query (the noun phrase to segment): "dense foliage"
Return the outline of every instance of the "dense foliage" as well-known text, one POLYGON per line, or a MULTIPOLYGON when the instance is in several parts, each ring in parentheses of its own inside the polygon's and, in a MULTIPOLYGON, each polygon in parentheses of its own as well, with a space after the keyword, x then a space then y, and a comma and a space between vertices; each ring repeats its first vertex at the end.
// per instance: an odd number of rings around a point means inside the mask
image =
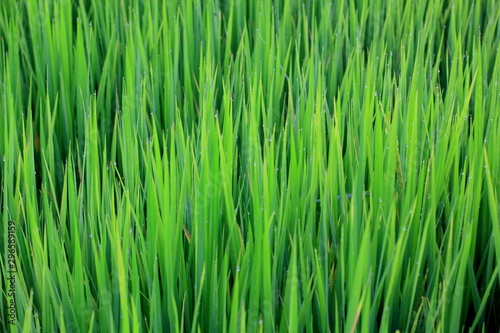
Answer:
POLYGON ((425 331, 497 330, 500 325, 500 148, 500 24, 500 1, 445 0, 425 1, 381 0, 251 0, 2 0, 0 6, 0 194, 2 297, 0 312, 0 330, 13 332, 244 331, 286 332, 425 331), (8 221, 15 222, 17 276, 15 286, 16 326, 8 324, 8 221))

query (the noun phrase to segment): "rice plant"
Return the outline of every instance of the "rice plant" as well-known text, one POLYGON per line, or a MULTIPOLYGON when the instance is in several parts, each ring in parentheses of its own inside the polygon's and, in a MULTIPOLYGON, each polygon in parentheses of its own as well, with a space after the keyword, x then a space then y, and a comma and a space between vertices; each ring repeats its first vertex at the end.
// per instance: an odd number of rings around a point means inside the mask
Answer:
POLYGON ((13 332, 492 332, 500 329, 500 85, 500 2, 493 0, 447 0, 425 1, 387 0, 104 0, 2 0, 0 4, 0 267, 1 274, 0 331, 13 332))

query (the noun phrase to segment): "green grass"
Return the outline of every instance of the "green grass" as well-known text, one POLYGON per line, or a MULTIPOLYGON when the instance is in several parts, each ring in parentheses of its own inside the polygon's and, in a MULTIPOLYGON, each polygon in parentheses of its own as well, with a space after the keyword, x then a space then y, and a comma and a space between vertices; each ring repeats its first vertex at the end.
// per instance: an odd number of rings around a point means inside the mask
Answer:
POLYGON ((0 330, 8 332, 375 332, 421 332, 498 331, 500 324, 500 84, 500 2, 493 0, 460 0, 414 1, 392 0, 236 1, 224 0, 3 0, 0 4, 0 192, 1 283, 0 330), (8 324, 7 229, 10 220, 17 224, 16 325, 8 324))

